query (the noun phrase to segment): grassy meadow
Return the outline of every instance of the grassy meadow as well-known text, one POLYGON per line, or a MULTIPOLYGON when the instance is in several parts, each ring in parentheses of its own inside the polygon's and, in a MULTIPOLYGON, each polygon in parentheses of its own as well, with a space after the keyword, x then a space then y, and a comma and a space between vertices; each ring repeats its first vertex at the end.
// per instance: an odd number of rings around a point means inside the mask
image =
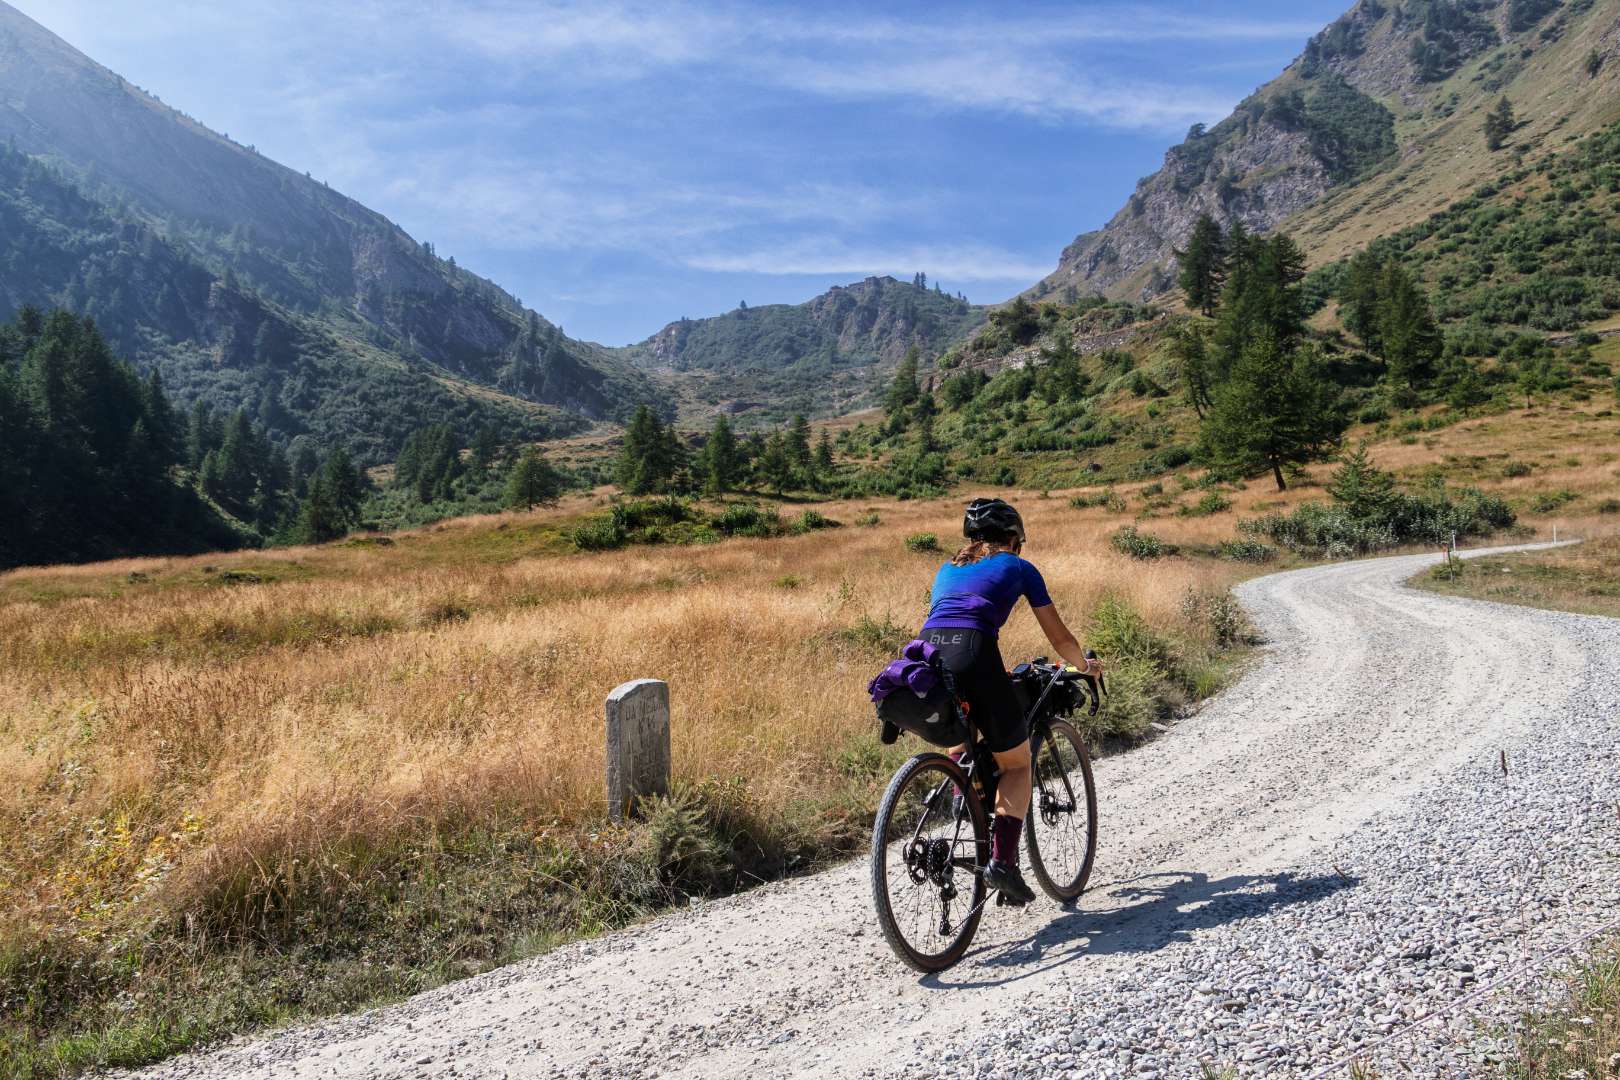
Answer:
MULTIPOLYGON (((861 851, 880 785, 915 745, 879 746, 864 683, 919 625, 932 572, 955 539, 962 499, 801 504, 841 524, 795 535, 579 552, 572 529, 605 513, 601 491, 548 510, 452 520, 418 530, 304 548, 16 570, 0 582, 0 1074, 64 1076, 93 1065, 141 1062, 212 1037, 397 997, 632 920, 687 897, 728 891, 861 851), (616 684, 642 676, 671 682, 676 796, 628 827, 608 824, 603 807, 602 699, 616 684)), ((1190 476, 1081 492, 1007 491, 1029 521, 1030 550, 1075 630, 1110 661, 1113 698, 1093 737, 1120 746, 1222 685, 1241 658, 1245 634, 1225 591, 1241 577, 1291 564, 1287 553, 1263 565, 1215 557, 1239 520, 1321 499, 1328 466, 1315 466, 1281 494, 1268 482, 1212 485, 1190 476), (1180 552, 1132 559, 1111 540, 1128 523, 1180 552)), ((1605 526, 1619 462, 1616 418, 1594 404, 1564 400, 1413 433, 1385 432, 1372 456, 1412 484, 1439 473, 1508 496, 1527 534, 1605 526), (1547 490, 1571 492, 1540 511, 1547 490)), ((1028 613, 1014 616, 1002 643, 1009 661, 1047 650, 1028 613)))
MULTIPOLYGON (((205 1037, 403 994, 629 920, 688 894, 723 891, 859 851, 882 780, 914 746, 879 747, 864 683, 919 625, 939 551, 913 551, 906 540, 928 531, 951 543, 961 501, 824 505, 841 526, 796 536, 567 554, 566 525, 601 502, 599 495, 544 512, 455 520, 419 531, 308 548, 13 571, 0 584, 0 928, 0 1073, 55 1076, 92 1064, 142 1061, 205 1037), (634 827, 610 827, 603 810, 602 700, 612 686, 637 676, 671 682, 677 798, 634 827)), ((1210 558, 1127 559, 1105 539, 1133 511, 1029 495, 1020 499, 1055 600, 1085 634, 1088 611, 1105 616, 1090 638, 1105 655, 1136 654, 1117 668, 1116 734, 1138 735, 1150 719, 1221 684, 1232 637, 1194 596, 1219 596, 1247 567, 1210 558)), ((1229 513, 1164 520, 1163 534, 1181 543, 1215 542, 1233 531, 1229 513)), ((1008 627, 1009 658, 1046 650, 1027 614, 1008 627)))

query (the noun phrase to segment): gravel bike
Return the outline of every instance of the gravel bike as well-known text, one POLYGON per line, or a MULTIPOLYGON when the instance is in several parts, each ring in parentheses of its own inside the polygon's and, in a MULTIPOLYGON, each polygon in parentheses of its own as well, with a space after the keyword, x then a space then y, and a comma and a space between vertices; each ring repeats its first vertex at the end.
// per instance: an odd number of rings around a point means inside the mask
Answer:
MULTIPOLYGON (((957 704, 969 749, 959 763, 940 752, 922 752, 909 759, 893 776, 880 803, 873 830, 871 868, 874 904, 883 935, 901 961, 922 972, 937 972, 955 964, 968 949, 989 896, 983 872, 990 859, 988 808, 994 807, 997 772, 993 756, 973 725, 970 710, 957 704)), ((1089 754, 1077 729, 1066 718, 1089 701, 1089 713, 1096 714, 1106 686, 1076 670, 1041 657, 1014 668, 1010 675, 1026 711, 1032 748, 1033 788, 1024 834, 1030 865, 1043 892, 1062 905, 1080 897, 1092 872, 1097 836, 1097 802, 1089 754)))

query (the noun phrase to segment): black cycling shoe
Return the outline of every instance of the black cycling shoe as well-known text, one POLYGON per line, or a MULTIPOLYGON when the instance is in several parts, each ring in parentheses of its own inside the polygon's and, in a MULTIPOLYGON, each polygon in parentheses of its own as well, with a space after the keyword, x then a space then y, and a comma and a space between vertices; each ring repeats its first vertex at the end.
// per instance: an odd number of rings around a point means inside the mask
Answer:
POLYGON ((1003 902, 1022 907, 1035 899, 1035 894, 1024 880, 1018 867, 993 860, 987 866, 984 872, 985 882, 992 888, 998 890, 1004 900, 998 898, 998 904, 1003 902))

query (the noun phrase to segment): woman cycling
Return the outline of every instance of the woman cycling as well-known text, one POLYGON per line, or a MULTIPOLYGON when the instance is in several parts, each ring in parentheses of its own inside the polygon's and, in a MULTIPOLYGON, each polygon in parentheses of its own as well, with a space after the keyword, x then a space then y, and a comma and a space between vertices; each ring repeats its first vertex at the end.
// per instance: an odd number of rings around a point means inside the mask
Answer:
MULTIPOLYGON (((1040 572, 1019 556, 1026 538, 1023 523, 1015 508, 1000 499, 974 499, 967 507, 962 531, 969 542, 938 571, 933 584, 930 611, 920 637, 935 647, 970 707, 976 727, 992 751, 999 771, 986 882, 1015 904, 1024 905, 1035 898, 1019 869, 1019 839, 1033 789, 1028 725, 998 648, 997 636, 1020 597, 1026 598, 1050 644, 1068 663, 1093 676, 1102 674, 1101 662, 1088 658, 1053 606, 1040 572)), ((964 745, 952 752, 958 759, 968 749, 964 745)))

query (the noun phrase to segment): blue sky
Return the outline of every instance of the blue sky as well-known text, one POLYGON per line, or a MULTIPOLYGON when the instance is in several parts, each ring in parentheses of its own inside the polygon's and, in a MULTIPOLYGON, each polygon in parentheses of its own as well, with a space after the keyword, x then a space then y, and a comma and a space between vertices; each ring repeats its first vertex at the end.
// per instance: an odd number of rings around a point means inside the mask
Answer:
POLYGON ((1031 4, 810 4, 459 2, 120 0, 9 0, 92 57, 217 130, 348 193, 512 291, 574 336, 619 345, 642 339, 673 319, 771 302, 796 302, 868 274, 921 272, 977 302, 1001 301, 1050 271, 1067 241, 1107 220, 1193 121, 1213 122, 1290 60, 1349 0, 1031 4))

